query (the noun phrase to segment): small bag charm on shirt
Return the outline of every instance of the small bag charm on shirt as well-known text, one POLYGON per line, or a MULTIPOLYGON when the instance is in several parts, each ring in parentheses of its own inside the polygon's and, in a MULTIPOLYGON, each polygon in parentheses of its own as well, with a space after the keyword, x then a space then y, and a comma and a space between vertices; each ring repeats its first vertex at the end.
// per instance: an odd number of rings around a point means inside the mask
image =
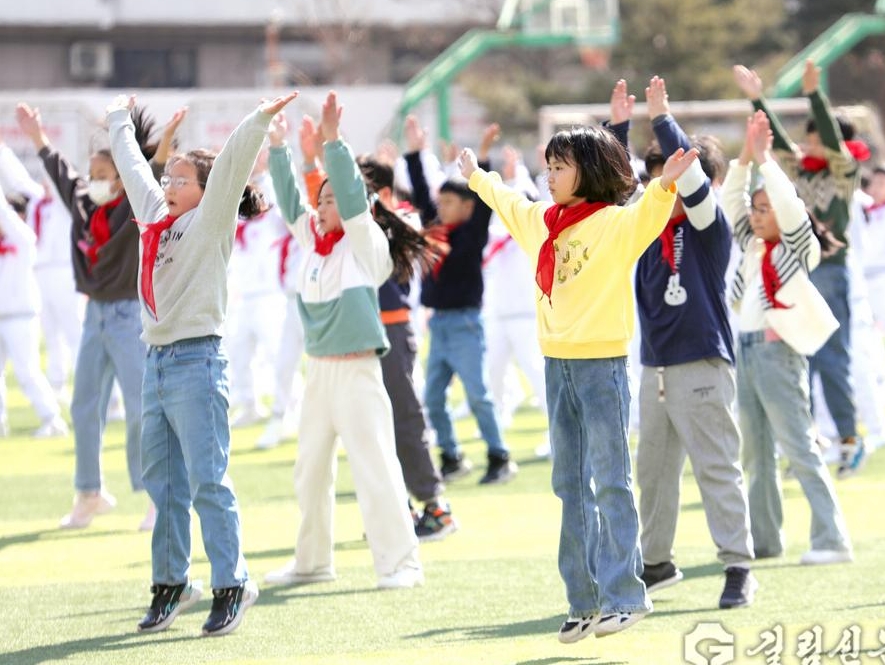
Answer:
POLYGON ((664 300, 667 305, 674 306, 678 306, 684 304, 687 299, 687 291, 680 285, 679 272, 670 275, 664 297, 664 300))

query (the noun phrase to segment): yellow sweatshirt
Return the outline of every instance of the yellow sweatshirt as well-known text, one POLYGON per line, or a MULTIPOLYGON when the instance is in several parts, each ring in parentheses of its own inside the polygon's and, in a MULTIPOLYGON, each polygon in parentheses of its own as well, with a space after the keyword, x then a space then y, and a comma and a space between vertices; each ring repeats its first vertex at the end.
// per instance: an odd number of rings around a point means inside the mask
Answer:
MULTIPOLYGON (((634 299, 632 281, 633 267, 643 252, 662 232, 672 211, 676 189, 664 190, 657 178, 651 181, 640 199, 629 206, 608 206, 562 232, 555 242, 556 264, 550 303, 536 286, 538 336, 543 355, 554 358, 587 359, 625 356, 634 331, 634 299)), ((478 169, 471 176, 469 185, 498 215, 520 247, 527 253, 536 269, 540 247, 549 235, 542 215, 552 204, 548 202, 532 202, 503 184, 499 175, 478 169)))

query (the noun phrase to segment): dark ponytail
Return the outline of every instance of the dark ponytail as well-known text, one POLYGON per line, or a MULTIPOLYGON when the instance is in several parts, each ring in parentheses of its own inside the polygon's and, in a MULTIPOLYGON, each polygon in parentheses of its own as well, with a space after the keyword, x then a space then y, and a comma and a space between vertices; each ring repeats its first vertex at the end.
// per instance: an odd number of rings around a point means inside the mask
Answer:
POLYGON ((378 198, 376 194, 370 194, 370 213, 377 224, 384 230, 389 242, 389 252, 394 264, 393 277, 398 283, 406 283, 414 276, 416 264, 419 266, 421 274, 427 274, 437 259, 437 254, 433 247, 421 233, 408 224, 396 213, 388 209, 378 198))
POLYGON ((248 183, 241 197, 238 210, 238 215, 244 219, 251 219, 266 211, 268 207, 263 194, 258 187, 248 183))

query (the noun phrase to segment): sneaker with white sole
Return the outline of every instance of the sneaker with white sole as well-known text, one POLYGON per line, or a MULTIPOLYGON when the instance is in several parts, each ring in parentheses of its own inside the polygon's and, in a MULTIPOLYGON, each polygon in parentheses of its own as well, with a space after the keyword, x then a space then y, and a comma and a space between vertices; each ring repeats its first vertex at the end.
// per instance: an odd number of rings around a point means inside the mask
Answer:
POLYGON ((316 571, 307 573, 296 571, 296 559, 292 559, 284 566, 276 570, 268 572, 264 577, 264 581, 269 584, 290 585, 307 584, 334 581, 337 575, 333 569, 316 571))
POLYGON ((39 427, 33 433, 33 438, 46 438, 63 437, 68 436, 69 432, 68 426, 61 416, 57 415, 43 421, 39 427))
POLYGON ((683 573, 670 560, 659 564, 644 564, 642 575, 640 576, 642 580, 646 585, 647 593, 650 594, 674 585, 683 579, 683 573))
POLYGON ((646 613, 636 612, 618 612, 601 616, 594 629, 594 633, 597 638, 608 636, 624 630, 644 618, 646 613))
POLYGON ((866 453, 863 440, 858 437, 847 437, 841 441, 839 449, 840 455, 839 466, 837 472, 837 478, 842 479, 847 478, 857 473, 865 461, 866 453))
POLYGON ((91 492, 77 492, 75 496, 72 511, 61 519, 59 525, 63 529, 77 529, 87 527, 95 517, 111 511, 116 507, 116 499, 105 490, 91 492))
POLYGON ((213 600, 210 613, 202 628, 202 636, 220 636, 228 634, 236 629, 240 624, 247 609, 255 603, 259 596, 259 591, 255 581, 249 580, 239 586, 212 590, 213 600))
POLYGON ((853 561, 853 555, 851 550, 812 549, 803 554, 800 560, 800 564, 805 565, 823 565, 843 563, 849 563, 853 561))
POLYGON ((283 437, 283 421, 281 417, 277 416, 272 416, 265 427, 263 432, 256 442, 255 448, 261 450, 271 449, 277 447, 280 443, 283 437))
POLYGON ((575 616, 569 615, 560 628, 558 632, 558 638, 561 643, 575 643, 594 633, 594 630, 599 621, 600 617, 599 613, 582 616, 575 616))
POLYGON ((145 616, 137 626, 138 632, 150 633, 157 632, 167 629, 181 612, 185 611, 198 602, 202 595, 202 583, 198 580, 176 585, 167 585, 155 584, 150 587, 153 595, 151 604, 145 616))
POLYGON ((421 568, 406 567, 398 570, 393 573, 382 576, 378 579, 377 586, 378 589, 395 589, 412 588, 424 585, 424 575, 421 568))

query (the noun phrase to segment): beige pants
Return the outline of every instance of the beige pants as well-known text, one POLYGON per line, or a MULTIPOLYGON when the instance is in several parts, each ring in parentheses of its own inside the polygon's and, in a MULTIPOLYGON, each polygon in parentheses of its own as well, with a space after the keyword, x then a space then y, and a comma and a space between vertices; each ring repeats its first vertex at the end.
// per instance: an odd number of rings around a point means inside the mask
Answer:
POLYGON ((298 459, 295 465, 295 489, 301 513, 301 519, 296 548, 296 573, 308 575, 334 571, 333 552, 333 517, 335 497, 336 459, 336 436, 340 438, 348 457, 367 539, 378 577, 387 575, 404 568, 419 568, 418 547, 401 468, 396 455, 391 405, 382 380, 380 360, 375 356, 343 360, 328 360, 309 358, 300 426, 298 459))

